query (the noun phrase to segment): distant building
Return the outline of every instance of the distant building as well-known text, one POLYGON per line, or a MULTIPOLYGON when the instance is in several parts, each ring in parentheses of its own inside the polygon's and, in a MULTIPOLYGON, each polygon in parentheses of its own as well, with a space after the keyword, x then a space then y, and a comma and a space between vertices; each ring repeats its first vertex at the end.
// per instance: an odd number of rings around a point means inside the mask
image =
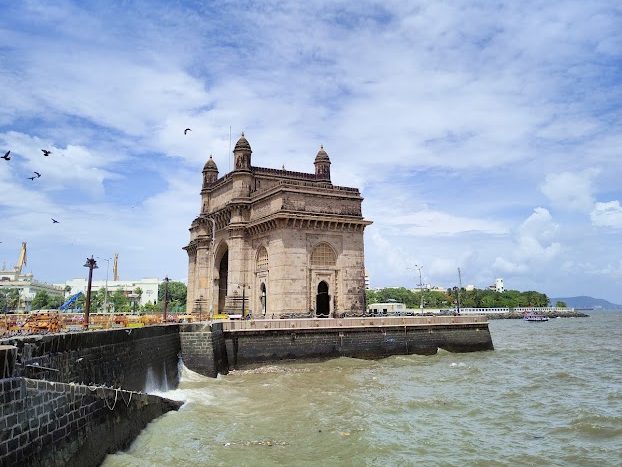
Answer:
POLYGON ((475 290, 475 286, 471 284, 465 286, 465 291, 473 291, 475 290))
POLYGON ((376 303, 368 305, 367 310, 370 314, 377 315, 402 315, 419 313, 423 312, 419 309, 408 309, 404 303, 401 303, 394 300, 390 300, 383 303, 376 303))
POLYGON ((504 292, 505 290, 504 286, 504 282, 502 278, 497 278, 494 284, 490 285, 488 288, 489 290, 493 290, 497 292, 504 292))
POLYGON ((447 292, 447 289, 443 287, 429 284, 425 284, 421 287, 417 287, 410 289, 412 292, 417 293, 422 292, 420 291, 427 292, 443 292, 443 293, 447 292))
POLYGON ((63 298, 64 296, 64 288, 47 283, 38 281, 34 279, 33 274, 19 274, 14 271, 10 271, 0 270, 0 289, 17 289, 19 293, 19 302, 16 311, 21 312, 26 311, 30 311, 32 302, 37 292, 41 292, 45 291, 49 296, 63 298))
POLYGON ((26 262, 26 253, 27 249, 26 242, 22 242, 17 264, 11 271, 4 266, 0 271, 0 289, 17 289, 19 293, 19 301, 15 311, 22 312, 31 310, 31 304, 37 292, 41 292, 45 291, 49 296, 63 298, 64 294, 64 287, 42 282, 35 280, 32 273, 26 274, 22 274, 22 269, 26 262))
MULTIPOLYGON (((131 300, 142 306, 150 302, 154 304, 158 302, 158 288, 160 281, 156 278, 148 278, 139 280, 109 281, 102 280, 92 281, 91 293, 107 288, 109 297, 119 289, 131 300), (140 289, 141 293, 136 293, 137 289, 140 289)), ((67 296, 75 294, 79 292, 86 294, 87 284, 87 280, 82 278, 69 280, 64 284, 71 289, 67 292, 67 296)))

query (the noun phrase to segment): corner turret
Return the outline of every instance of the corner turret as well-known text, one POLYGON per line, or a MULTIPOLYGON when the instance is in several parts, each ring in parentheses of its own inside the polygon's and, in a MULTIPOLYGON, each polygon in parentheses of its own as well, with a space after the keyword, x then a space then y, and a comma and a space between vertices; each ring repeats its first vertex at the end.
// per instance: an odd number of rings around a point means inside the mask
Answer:
POLYGON ((322 144, 321 145, 314 162, 316 179, 324 181, 330 182, 330 167, 331 163, 328 155, 324 149, 322 144))
POLYGON ((251 166, 251 155, 252 151, 249 143, 242 132, 241 136, 237 142, 235 146, 233 151, 235 163, 234 169, 235 171, 244 170, 250 170, 251 166))
POLYGON ((216 164, 213 159, 211 154, 203 169, 203 186, 205 187, 215 182, 218 178, 218 169, 216 164))

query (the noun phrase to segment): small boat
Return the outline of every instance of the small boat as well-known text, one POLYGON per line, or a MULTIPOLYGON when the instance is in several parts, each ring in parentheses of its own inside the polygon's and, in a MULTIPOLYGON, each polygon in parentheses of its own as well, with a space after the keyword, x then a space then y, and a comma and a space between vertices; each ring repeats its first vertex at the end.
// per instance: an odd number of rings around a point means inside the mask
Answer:
POLYGON ((523 319, 526 321, 530 321, 539 322, 548 321, 549 319, 547 316, 539 314, 532 313, 528 313, 524 315, 523 319))

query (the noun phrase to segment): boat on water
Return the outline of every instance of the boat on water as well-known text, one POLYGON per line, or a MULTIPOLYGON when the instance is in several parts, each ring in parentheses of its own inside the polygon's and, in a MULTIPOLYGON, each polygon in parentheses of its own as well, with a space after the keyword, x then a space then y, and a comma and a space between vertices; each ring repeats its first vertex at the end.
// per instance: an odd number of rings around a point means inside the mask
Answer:
POLYGON ((548 321, 550 319, 546 316, 541 314, 530 313, 526 313, 523 318, 525 321, 529 321, 538 322, 548 321))

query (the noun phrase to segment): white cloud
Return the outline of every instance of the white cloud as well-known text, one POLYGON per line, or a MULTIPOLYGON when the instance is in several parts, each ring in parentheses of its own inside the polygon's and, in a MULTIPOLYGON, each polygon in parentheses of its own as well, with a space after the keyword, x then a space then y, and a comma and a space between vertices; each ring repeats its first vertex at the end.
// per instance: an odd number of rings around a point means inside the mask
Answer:
POLYGON ((616 201, 604 202, 596 202, 590 215, 591 219, 593 225, 601 227, 609 227, 622 229, 622 207, 619 201, 615 200, 616 201))
POLYGON ((599 171, 595 169, 589 169, 578 173, 564 172, 546 175, 545 181, 540 187, 541 191, 546 195, 555 207, 566 210, 589 211, 594 203, 592 183, 599 171))
POLYGON ((547 209, 538 206, 534 211, 519 227, 514 240, 515 246, 509 254, 510 258, 497 257, 492 267, 501 272, 514 274, 527 272, 534 263, 547 263, 558 255, 561 250, 561 243, 554 241, 560 227, 552 221, 552 217, 547 209))
POLYGON ((480 232, 490 234, 502 234, 507 232, 507 228, 500 222, 482 219, 478 219, 452 215, 444 212, 429 210, 422 210, 409 213, 399 214, 395 216, 387 216, 382 218, 383 224, 404 227, 403 232, 410 235, 421 236, 444 235, 453 235, 468 232, 480 232))

